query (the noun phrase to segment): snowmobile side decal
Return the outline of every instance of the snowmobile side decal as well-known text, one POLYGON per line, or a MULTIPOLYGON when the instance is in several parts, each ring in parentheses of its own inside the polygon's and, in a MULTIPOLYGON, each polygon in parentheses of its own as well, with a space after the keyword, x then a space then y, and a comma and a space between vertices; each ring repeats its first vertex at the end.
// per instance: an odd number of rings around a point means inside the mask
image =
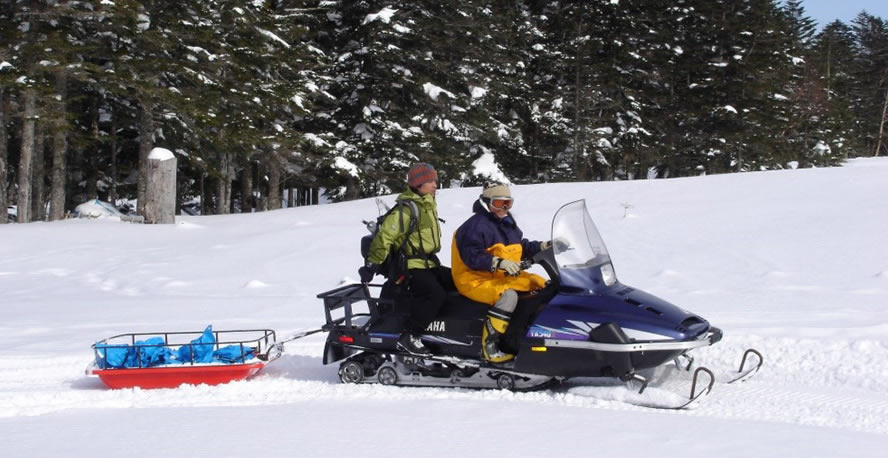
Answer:
POLYGON ((587 333, 600 324, 596 323, 589 323, 580 321, 572 320, 566 320, 571 324, 581 329, 573 330, 579 332, 585 331, 587 333))
POLYGON ((533 337, 547 337, 573 339, 578 339, 576 338, 584 339, 588 338, 588 333, 577 329, 561 328, 558 329, 536 324, 529 329, 529 334, 533 337))
POLYGON ((659 340, 666 341, 673 340, 668 336, 666 336, 659 334, 647 332, 629 328, 622 328, 624 332, 629 338, 637 340, 645 340, 650 341, 659 340))
POLYGON ((393 339, 397 339, 401 336, 399 334, 385 333, 369 333, 370 338, 382 338, 393 339))
POLYGON ((420 337, 424 340, 439 343, 451 345, 469 346, 473 344, 469 343, 466 343, 438 336, 423 335, 420 337))
POLYGON ((700 339, 692 341, 643 342, 624 344, 569 340, 545 339, 543 343, 548 347, 561 347, 601 351, 616 352, 662 351, 685 350, 712 345, 712 339, 716 336, 711 331, 700 339))
MULTIPOLYGON (((660 334, 643 331, 625 327, 621 328, 628 337, 637 340, 651 341, 652 340, 661 340, 668 341, 673 339, 671 337, 660 334)), ((566 320, 571 324, 572 324, 578 328, 563 328, 558 331, 566 333, 576 334, 584 337, 595 328, 599 326, 602 323, 595 323, 572 320, 566 320)))

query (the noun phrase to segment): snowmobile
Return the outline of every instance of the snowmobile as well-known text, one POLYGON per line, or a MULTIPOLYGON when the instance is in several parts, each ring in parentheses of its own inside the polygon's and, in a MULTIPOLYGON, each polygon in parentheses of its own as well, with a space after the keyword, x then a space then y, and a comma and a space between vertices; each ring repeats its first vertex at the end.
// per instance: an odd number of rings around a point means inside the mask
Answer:
MULTIPOLYGON (((672 362, 689 370, 693 359, 688 352, 720 342, 722 331, 704 319, 643 291, 618 282, 610 256, 587 210, 584 199, 563 205, 553 217, 551 238, 559 243, 526 261, 521 267, 541 266, 549 278, 548 286, 536 293, 538 306, 534 311, 515 358, 506 364, 487 363, 481 357, 482 324, 489 307, 453 292, 439 315, 420 337, 432 356, 417 356, 397 350, 396 343, 403 329, 406 316, 402 300, 409 291, 401 291, 390 281, 383 284, 351 284, 318 294, 324 304, 326 323, 322 330, 328 332, 323 358, 324 365, 340 362, 339 377, 343 383, 379 383, 385 385, 492 388, 520 391, 538 389, 575 377, 614 377, 626 382, 640 383, 640 392, 644 391, 648 380, 638 372, 672 362)), ((704 366, 695 370, 688 402, 673 407, 681 408, 709 392, 715 380, 713 373, 704 366), (708 376, 708 382, 702 379, 698 388, 698 376, 708 376)), ((737 379, 743 378, 761 368, 762 356, 753 349, 744 354, 737 379), (759 359, 745 369, 747 357, 753 355, 759 359)))

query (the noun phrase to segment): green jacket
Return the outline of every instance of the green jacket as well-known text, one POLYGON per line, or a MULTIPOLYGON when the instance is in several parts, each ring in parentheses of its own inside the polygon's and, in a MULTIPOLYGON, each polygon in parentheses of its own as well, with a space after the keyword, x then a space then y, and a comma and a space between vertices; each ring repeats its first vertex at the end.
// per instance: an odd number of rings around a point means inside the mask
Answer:
MULTIPOLYGON (((424 269, 437 267, 437 263, 428 257, 441 249, 441 231, 438 218, 436 202, 432 193, 421 196, 408 189, 399 195, 397 200, 409 200, 414 202, 419 210, 418 221, 416 227, 409 237, 404 249, 408 259, 407 264, 407 269, 424 269)), ((380 264, 385 261, 392 248, 399 248, 409 227, 410 219, 410 211, 408 207, 403 206, 389 214, 380 226, 377 234, 372 241, 370 247, 369 261, 375 264, 380 264)))

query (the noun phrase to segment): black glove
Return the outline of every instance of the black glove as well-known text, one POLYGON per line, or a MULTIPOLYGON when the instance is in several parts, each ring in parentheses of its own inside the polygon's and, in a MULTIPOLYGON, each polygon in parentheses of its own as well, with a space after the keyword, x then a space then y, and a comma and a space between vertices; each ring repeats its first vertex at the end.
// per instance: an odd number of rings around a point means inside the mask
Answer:
POLYGON ((370 282, 379 271, 379 265, 369 262, 365 266, 363 266, 358 269, 358 273, 362 283, 366 284, 370 282))

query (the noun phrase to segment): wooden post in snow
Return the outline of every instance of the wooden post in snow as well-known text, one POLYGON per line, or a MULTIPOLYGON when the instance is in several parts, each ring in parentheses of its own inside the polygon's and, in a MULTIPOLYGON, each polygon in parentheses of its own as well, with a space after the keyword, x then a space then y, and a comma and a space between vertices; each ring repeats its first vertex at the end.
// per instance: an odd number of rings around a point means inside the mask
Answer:
POLYGON ((177 160, 172 152, 163 148, 155 148, 148 154, 147 165, 144 213, 145 223, 162 224, 175 224, 177 160))

